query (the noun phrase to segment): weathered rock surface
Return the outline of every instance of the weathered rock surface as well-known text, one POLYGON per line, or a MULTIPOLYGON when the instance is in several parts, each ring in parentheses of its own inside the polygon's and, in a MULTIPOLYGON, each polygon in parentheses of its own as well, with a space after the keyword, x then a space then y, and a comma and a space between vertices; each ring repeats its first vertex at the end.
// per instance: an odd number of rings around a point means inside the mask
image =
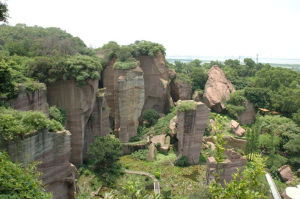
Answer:
POLYGON ((286 165, 284 165, 278 169, 278 171, 281 177, 284 182, 288 183, 292 181, 293 181, 293 174, 291 169, 290 166, 286 165))
POLYGON ((192 96, 192 100, 197 101, 195 102, 203 101, 203 92, 200 92, 196 90, 196 92, 195 90, 192 96))
POLYGON ((246 130, 242 128, 239 123, 234 120, 231 120, 230 125, 231 131, 236 135, 240 137, 244 136, 245 131, 246 130))
POLYGON ((175 102, 179 100, 191 100, 192 96, 192 87, 189 83, 183 82, 180 81, 175 78, 176 79, 172 80, 170 84, 171 94, 173 101, 175 102))
POLYGON ((151 140, 152 143, 156 146, 157 146, 159 142, 160 146, 158 149, 159 151, 164 152, 168 152, 168 151, 170 148, 170 136, 167 136, 164 134, 160 135, 158 135, 154 136, 151 140))
POLYGON ((170 133, 172 137, 176 135, 177 131, 176 133, 177 123, 177 116, 175 116, 170 120, 169 129, 170 129, 170 133))
POLYGON ((7 144, 7 151, 13 161, 24 163, 30 163, 34 161, 41 161, 42 163, 38 166, 38 170, 43 173, 42 174, 41 178, 46 187, 47 192, 52 192, 54 199, 59 199, 74 198, 75 187, 75 183, 76 167, 69 162, 71 151, 71 136, 70 132, 66 131, 60 132, 49 132, 45 130, 17 142, 7 144))
POLYGON ((241 112, 243 113, 238 114, 238 121, 243 125, 250 124, 254 123, 255 117, 255 109, 253 103, 246 101, 246 107, 245 111, 241 112))
POLYGON ((148 150, 147 161, 154 161, 155 160, 155 156, 156 148, 154 143, 151 143, 149 146, 148 150))
POLYGON ((119 138, 121 142, 128 142, 131 137, 137 135, 138 120, 141 114, 144 105, 145 97, 145 89, 144 84, 143 73, 140 67, 136 67, 136 68, 128 70, 116 70, 117 84, 117 88, 115 89, 116 93, 115 103, 115 129, 119 129, 119 138))
POLYGON ((199 157, 201 149, 202 142, 202 138, 206 127, 210 111, 204 103, 200 102, 196 102, 196 109, 183 112, 179 111, 177 113, 177 128, 178 150, 178 159, 182 157, 182 156, 186 156, 191 164, 195 164, 199 162, 199 157))
POLYGON ((84 145, 84 149, 83 158, 88 160, 88 156, 87 151, 89 146, 94 140, 96 136, 104 136, 108 134, 109 134, 110 130, 109 117, 109 108, 106 101, 105 94, 105 90, 100 90, 100 88, 97 92, 96 96, 96 100, 94 105, 93 112, 92 112, 85 128, 84 140, 85 144, 84 145))
POLYGON ((145 102, 143 110, 153 109, 160 113, 166 113, 169 109, 171 105, 171 101, 169 85, 168 81, 169 76, 168 69, 166 66, 164 54, 158 53, 155 57, 145 56, 140 56, 140 65, 144 73, 145 91, 145 102))
POLYGON ((63 109, 66 110, 67 114, 66 128, 72 133, 71 145, 72 149, 71 156, 71 162, 77 166, 82 164, 83 158, 84 141, 84 137, 85 127, 90 116, 93 110, 96 97, 96 93, 98 85, 98 81, 94 80, 90 80, 84 85, 79 87, 75 80, 69 80, 65 81, 58 81, 48 86, 48 102, 51 106, 54 105, 63 109))
POLYGON ((226 157, 227 157, 223 162, 219 163, 218 168, 218 170, 216 170, 216 162, 213 157, 208 158, 206 174, 207 185, 208 184, 214 179, 214 173, 216 172, 218 173, 220 178, 219 178, 218 182, 222 184, 223 187, 224 185, 224 180, 229 183, 232 179, 232 174, 236 172, 239 167, 241 170, 241 172, 244 168, 246 164, 246 158, 240 155, 236 152, 231 149, 227 149, 225 152, 226 157))
POLYGON ((224 110, 225 106, 223 101, 225 100, 225 101, 229 99, 231 93, 235 92, 235 88, 234 87, 231 83, 226 77, 223 71, 216 65, 209 70, 208 75, 208 79, 206 83, 205 88, 203 99, 204 103, 210 108, 218 112, 222 112, 224 110))
POLYGON ((12 107, 13 108, 17 110, 27 111, 32 110, 37 111, 41 111, 48 115, 49 113, 49 106, 47 102, 47 93, 46 89, 42 89, 32 92, 26 91, 24 87, 19 87, 19 93, 17 97, 9 101, 12 107))

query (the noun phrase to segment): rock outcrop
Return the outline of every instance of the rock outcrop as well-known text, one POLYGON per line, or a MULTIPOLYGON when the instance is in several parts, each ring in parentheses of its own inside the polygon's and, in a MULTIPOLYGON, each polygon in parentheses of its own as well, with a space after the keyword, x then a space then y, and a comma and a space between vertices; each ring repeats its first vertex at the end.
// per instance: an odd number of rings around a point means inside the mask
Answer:
POLYGON ((245 130, 245 129, 241 127, 239 123, 234 120, 231 120, 230 122, 230 126, 231 130, 235 135, 240 137, 244 136, 245 130))
POLYGON ((293 173, 290 167, 291 166, 285 165, 281 166, 278 170, 278 171, 281 177, 284 182, 288 183, 293 181, 293 173))
POLYGON ((170 121, 169 125, 170 133, 172 137, 176 135, 177 131, 176 133, 177 129, 176 131, 177 125, 177 116, 174 116, 170 121))
POLYGON ((231 83, 226 77, 224 73, 219 67, 215 65, 209 70, 208 75, 208 79, 206 83, 205 88, 203 99, 205 104, 210 108, 218 112, 222 112, 225 108, 224 101, 228 100, 230 98, 230 94, 236 91, 234 87, 231 83))
POLYGON ((23 140, 15 142, 9 143, 7 146, 7 151, 11 158, 13 162, 30 163, 37 160, 43 162, 38 166, 38 170, 42 173, 41 179, 46 186, 46 190, 52 193, 54 199, 60 199, 75 198, 74 194, 75 190, 75 183, 76 167, 69 162, 71 151, 71 136, 70 132, 66 131, 58 132, 49 132, 46 130, 44 130, 28 137, 23 140))
POLYGON ((243 125, 250 124, 254 123, 255 117, 255 109, 253 103, 252 103, 248 101, 246 101, 246 107, 245 111, 242 112, 238 114, 238 121, 243 125))
POLYGON ((114 62, 111 62, 110 65, 105 68, 104 73, 103 80, 103 84, 107 91, 108 95, 108 105, 110 109, 110 116, 114 121, 114 128, 121 142, 128 142, 131 137, 137 134, 138 121, 141 114, 144 106, 145 96, 145 90, 143 73, 142 69, 138 65, 136 68, 125 70, 118 69, 114 69, 113 66, 114 62))
POLYGON ((170 136, 166 136, 165 134, 160 134, 162 135, 157 135, 152 138, 151 141, 155 146, 158 146, 159 144, 159 147, 157 147, 158 150, 162 152, 167 153, 170 148, 170 136))
POLYGON ((145 102, 143 110, 152 109, 156 110, 159 113, 166 113, 169 109, 171 105, 171 101, 169 85, 168 81, 169 77, 168 68, 166 67, 165 58, 162 53, 158 53, 155 57, 147 56, 140 56, 140 65, 144 73, 145 91, 145 102))
POLYGON ((100 88, 97 92, 96 96, 96 100, 94 105, 93 112, 92 112, 85 128, 84 141, 84 149, 83 158, 88 160, 88 156, 87 151, 89 146, 94 140, 96 136, 104 136, 108 134, 109 134, 110 130, 109 117, 109 108, 106 101, 105 93, 105 89, 100 90, 100 88))
POLYGON ((190 110, 182 112, 183 111, 177 111, 177 128, 178 150, 178 159, 182 157, 182 156, 186 156, 191 164, 195 164, 199 162, 199 157, 201 149, 202 142, 202 138, 206 127, 210 111, 204 103, 200 102, 195 102, 196 106, 195 110, 190 110))
POLYGON ((87 81, 84 86, 78 86, 75 80, 68 80, 64 81, 58 81, 48 86, 48 92, 47 96, 48 98, 48 102, 51 106, 54 105, 63 109, 66 110, 67 116, 66 127, 72 134, 71 145, 72 149, 71 156, 71 162, 77 166, 81 165, 83 161, 84 137, 85 127, 90 116, 93 110, 96 97, 96 93, 98 86, 98 81, 94 80, 87 81))
POLYGON ((171 94, 173 101, 176 102, 179 100, 191 100, 192 96, 192 87, 189 83, 183 82, 179 80, 178 81, 176 77, 174 80, 172 80, 170 84, 171 94))
POLYGON ((200 92, 196 90, 196 92, 195 90, 192 96, 192 100, 197 101, 195 102, 203 101, 203 91, 200 92))
POLYGON ((17 110, 27 111, 32 110, 37 111, 41 111, 47 115, 49 114, 49 106, 47 102, 47 93, 46 89, 41 89, 36 91, 30 92, 31 91, 26 91, 24 87, 19 87, 19 92, 17 97, 9 101, 12 107, 13 108, 17 110))
POLYGON ((155 160, 155 156, 156 148, 154 143, 152 143, 149 145, 147 157, 147 161, 154 161, 155 160))
POLYGON ((213 157, 209 157, 208 160, 207 165, 206 176, 207 184, 209 184, 215 177, 214 178, 216 171, 219 175, 219 179, 218 182, 222 184, 223 187, 224 185, 224 180, 229 183, 232 179, 232 174, 236 173, 237 169, 240 168, 242 172, 246 164, 246 158, 240 155, 236 152, 231 149, 227 149, 225 152, 226 157, 227 157, 223 162, 219 163, 218 168, 218 170, 216 169, 217 165, 215 160, 213 157))

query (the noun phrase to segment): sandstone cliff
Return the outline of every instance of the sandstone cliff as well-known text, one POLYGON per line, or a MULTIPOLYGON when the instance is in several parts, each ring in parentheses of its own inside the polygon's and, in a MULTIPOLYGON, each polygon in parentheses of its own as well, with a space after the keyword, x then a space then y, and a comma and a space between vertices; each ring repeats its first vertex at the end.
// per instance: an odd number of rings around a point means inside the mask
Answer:
POLYGON ((49 106, 47 102, 47 93, 46 89, 42 89, 32 92, 26 91, 24 87, 20 87, 19 89, 19 93, 17 97, 9 101, 12 107, 13 108, 17 110, 27 111, 30 110, 41 111, 48 115, 49 113, 49 106))
POLYGON ((84 147, 83 158, 86 159, 88 158, 87 151, 90 144, 94 142, 95 136, 104 136, 108 134, 109 134, 110 130, 109 119, 109 108, 107 104, 105 92, 105 89, 100 90, 99 88, 96 95, 96 99, 93 110, 88 121, 85 129, 84 140, 84 147))
POLYGON ((179 100, 191 100, 192 96, 192 86, 188 83, 180 81, 175 78, 175 79, 171 81, 170 85, 171 95, 174 102, 178 101, 179 100))
POLYGON ((70 156, 71 152, 71 136, 70 132, 66 131, 58 132, 49 132, 46 130, 44 130, 28 137, 23 140, 15 142, 12 142, 7 145, 7 151, 13 161, 24 163, 30 163, 34 161, 41 161, 42 163, 38 166, 38 170, 43 173, 42 174, 41 178, 46 187, 47 192, 52 192, 54 199, 61 199, 74 198, 75 186, 75 178, 76 168, 69 161, 70 156))
POLYGON ((167 69, 164 56, 162 53, 158 53, 155 57, 147 56, 140 56, 140 65, 144 73, 145 91, 145 104, 143 110, 153 109, 160 113, 165 113, 169 110, 171 101, 170 95, 169 82, 168 84, 169 76, 168 69, 167 69))
POLYGON ((85 127, 90 116, 93 110, 96 97, 95 98, 98 85, 98 80, 91 80, 87 82, 84 86, 78 86, 75 80, 67 80, 65 81, 58 81, 48 86, 48 102, 51 106, 54 105, 63 109, 66 110, 67 114, 66 128, 72 133, 71 148, 72 146, 71 158, 71 162, 77 166, 82 164, 83 159, 84 139, 84 135, 85 127))
POLYGON ((208 75, 208 79, 206 83, 205 88, 203 99, 205 104, 210 108, 218 112, 222 112, 225 107, 224 102, 230 98, 230 94, 236 91, 234 87, 231 83, 226 77, 223 71, 216 65, 209 70, 208 75))
POLYGON ((255 117, 255 109, 253 103, 246 101, 246 107, 245 111, 242 112, 238 114, 238 121, 243 125, 250 124, 254 123, 255 117))
POLYGON ((191 164, 195 164, 199 162, 200 150, 201 152, 202 139, 207 123, 210 111, 204 103, 200 102, 195 102, 196 106, 196 110, 190 110, 182 112, 183 111, 177 111, 177 128, 178 150, 178 158, 183 157, 181 156, 186 156, 191 164))

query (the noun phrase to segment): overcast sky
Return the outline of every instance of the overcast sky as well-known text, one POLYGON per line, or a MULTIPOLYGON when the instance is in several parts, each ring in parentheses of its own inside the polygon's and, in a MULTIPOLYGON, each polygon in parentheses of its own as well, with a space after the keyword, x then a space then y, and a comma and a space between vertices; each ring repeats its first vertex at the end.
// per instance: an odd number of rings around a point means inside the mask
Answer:
POLYGON ((300 0, 5 0, 8 5, 10 18, 8 22, 12 25, 19 23, 24 23, 28 25, 37 25, 45 27, 58 27, 80 38, 90 47, 99 47, 111 40, 122 44, 129 44, 137 40, 148 40, 163 44, 167 50, 167 55, 172 56, 248 56, 255 57, 258 52, 260 57, 281 58, 300 58, 300 0))

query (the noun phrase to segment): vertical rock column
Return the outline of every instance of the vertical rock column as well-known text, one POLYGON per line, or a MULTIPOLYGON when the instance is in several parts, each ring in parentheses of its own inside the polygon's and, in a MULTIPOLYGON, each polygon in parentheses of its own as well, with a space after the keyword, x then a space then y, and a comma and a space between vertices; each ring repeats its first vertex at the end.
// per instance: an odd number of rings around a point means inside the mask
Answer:
POLYGON ((65 81, 59 81, 49 85, 48 88, 48 101, 50 105, 55 105, 67 111, 67 115, 66 128, 71 131, 72 137, 71 145, 72 149, 71 154, 71 162, 78 166, 82 164, 83 158, 84 138, 85 126, 92 111, 94 106, 98 84, 98 80, 91 80, 87 82, 82 86, 78 86, 75 80, 69 80, 65 81))
POLYGON ((177 128, 178 150, 178 159, 182 157, 182 156, 186 156, 191 164, 195 164, 199 162, 200 150, 201 152, 202 139, 206 126, 208 119, 210 111, 204 103, 200 102, 194 102, 196 106, 195 110, 177 111, 177 128))
POLYGON ((115 70, 116 75, 117 79, 116 86, 117 86, 115 96, 115 129, 119 129, 119 138, 121 142, 128 142, 131 137, 137 135, 138 120, 141 114, 144 105, 145 95, 145 90, 144 83, 143 72, 140 67, 136 67, 136 68, 128 70, 115 70))

